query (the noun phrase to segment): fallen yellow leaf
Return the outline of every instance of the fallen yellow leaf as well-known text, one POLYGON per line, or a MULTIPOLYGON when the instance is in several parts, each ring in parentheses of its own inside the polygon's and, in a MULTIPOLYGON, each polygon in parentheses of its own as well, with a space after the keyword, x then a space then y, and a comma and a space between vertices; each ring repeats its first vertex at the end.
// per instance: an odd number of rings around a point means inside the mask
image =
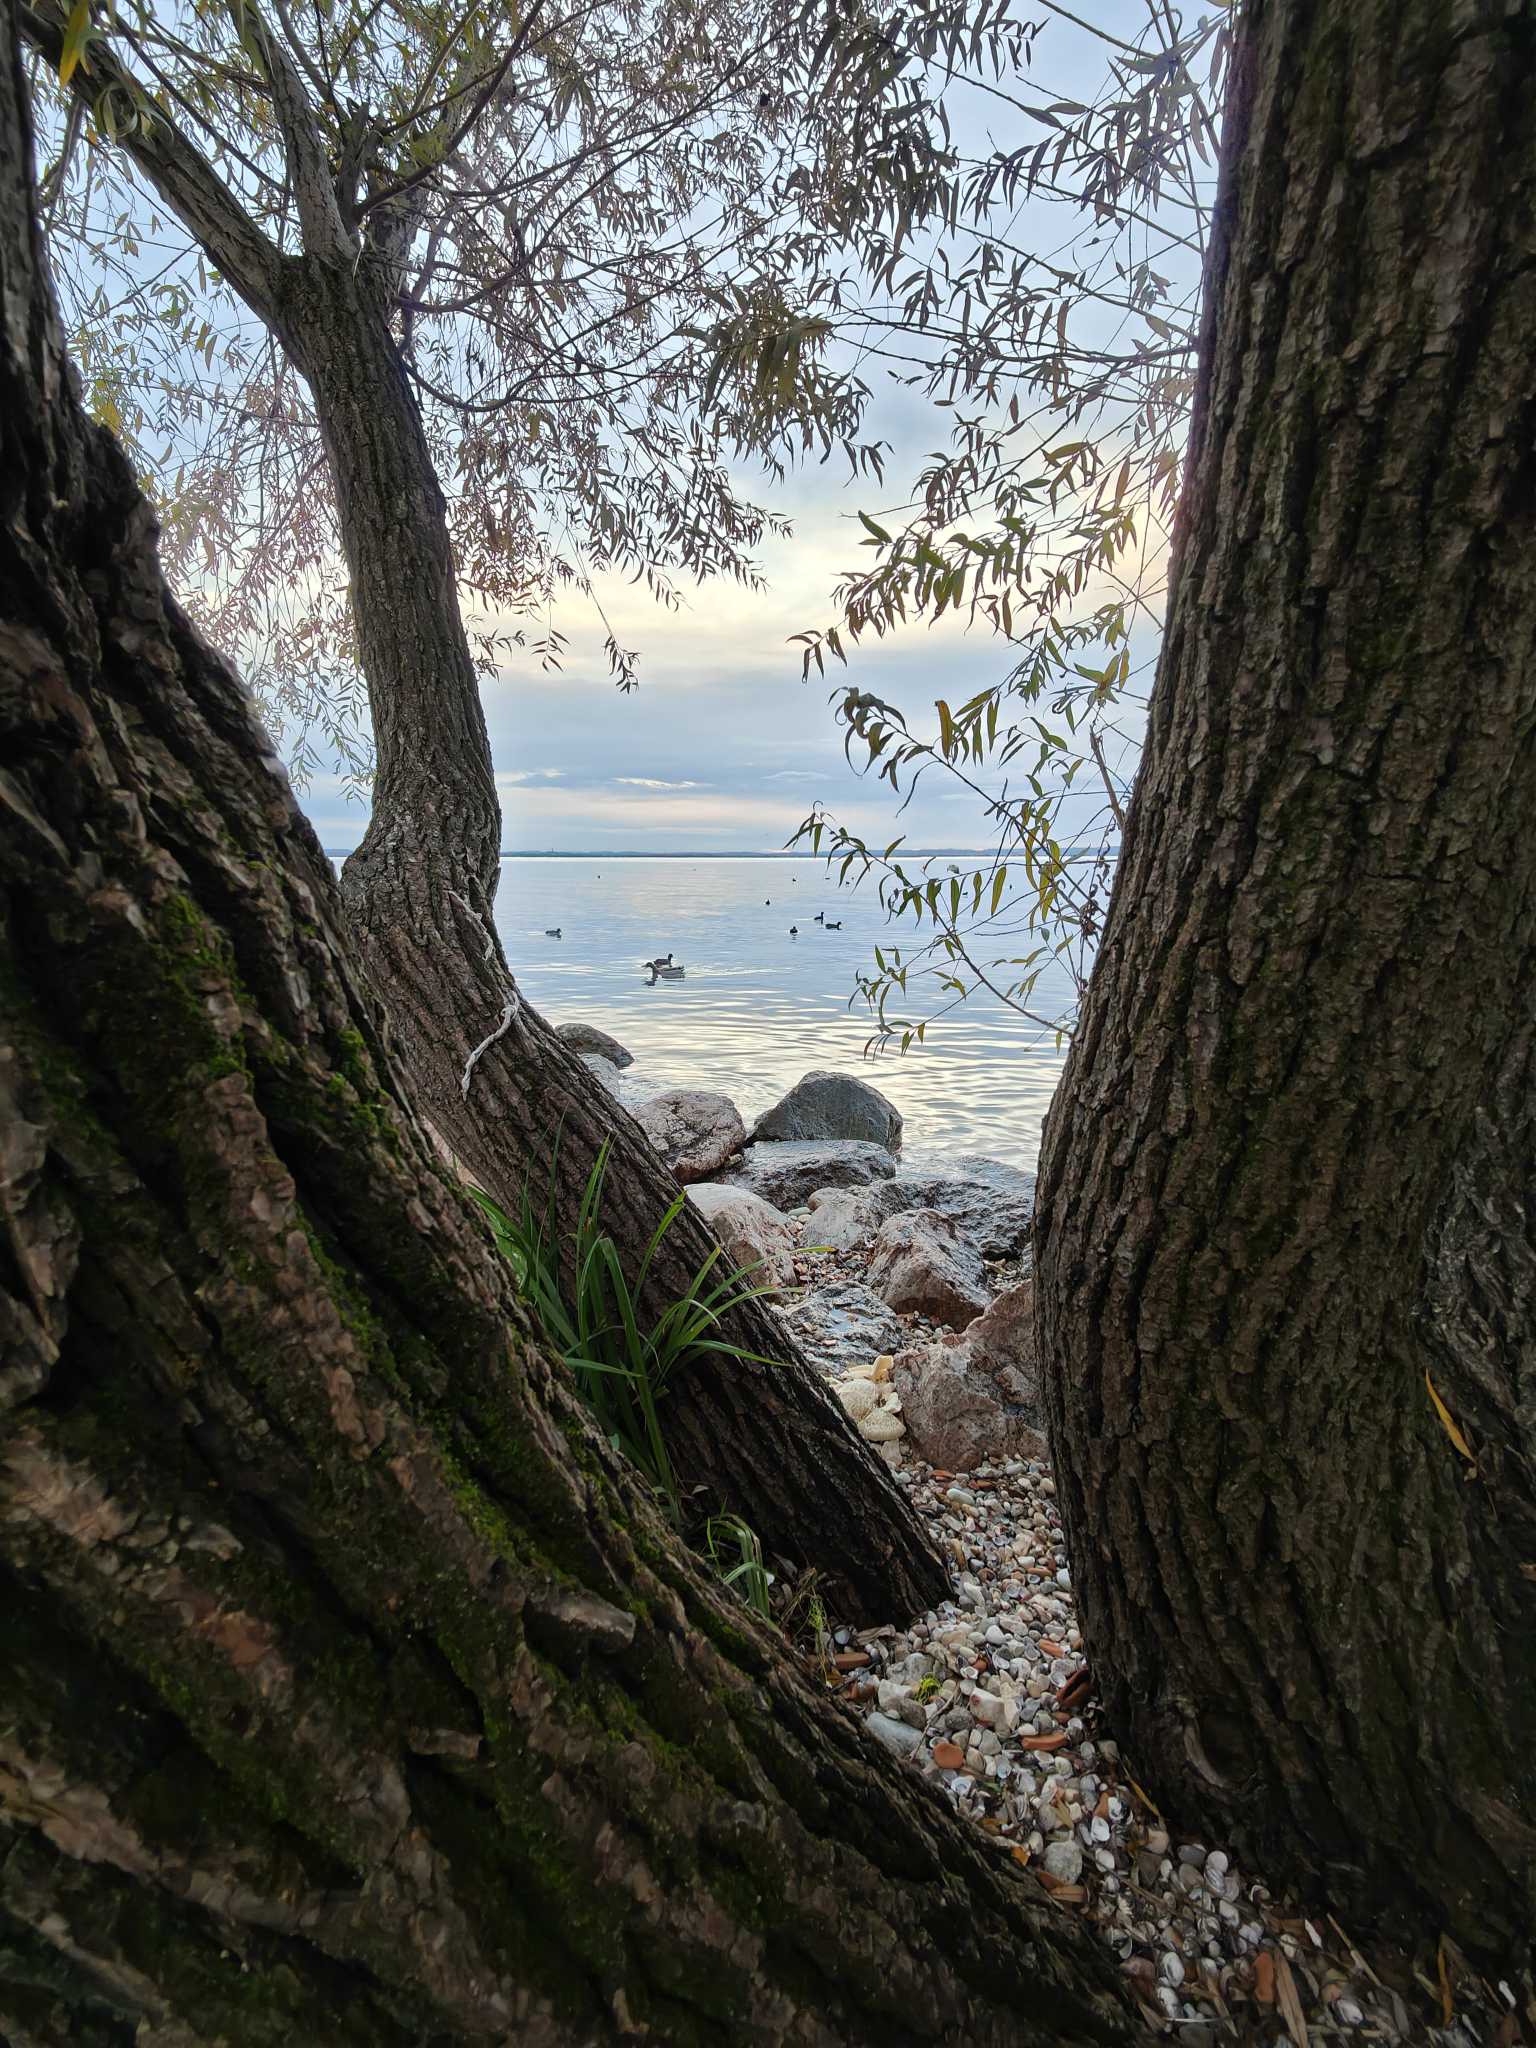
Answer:
POLYGON ((1429 1372, 1426 1367, 1425 1380, 1433 1404, 1443 1428, 1457 1450, 1470 1463, 1475 1462, 1473 1453, 1465 1438, 1453 1419, 1434 1384, 1429 1372))
POLYGON ((1160 1810, 1143 1789, 1134 1779, 1128 1776, 1126 1781, 1137 1798, 1156 1816, 1161 1819, 1160 1810))

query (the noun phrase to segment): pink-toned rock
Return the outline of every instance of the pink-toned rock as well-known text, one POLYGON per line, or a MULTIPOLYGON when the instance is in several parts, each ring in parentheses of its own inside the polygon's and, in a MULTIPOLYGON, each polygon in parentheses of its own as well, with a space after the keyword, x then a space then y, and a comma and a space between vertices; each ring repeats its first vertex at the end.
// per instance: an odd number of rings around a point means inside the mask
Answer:
POLYGON ((1012 1458, 1039 1458, 1045 1456, 1038 1372, 1032 1332, 1032 1284, 1028 1280, 1005 1292, 962 1333, 897 1355, 892 1376, 901 1400, 910 1446, 917 1456, 942 1469, 961 1472, 1012 1458))
POLYGON ((949 1218, 932 1209, 917 1209, 892 1217, 875 1235, 868 1272, 869 1284, 894 1310, 919 1313, 961 1330, 985 1310, 988 1298, 980 1255, 949 1218))
POLYGON ((682 1183, 707 1181, 745 1144, 745 1127, 736 1106, 724 1094, 684 1089, 665 1092, 651 1098, 633 1113, 649 1139, 682 1183))
POLYGON ((700 1210, 724 1248, 726 1262, 714 1276, 722 1279, 726 1266, 753 1267, 749 1285, 791 1285, 795 1278, 793 1259, 796 1241, 794 1228, 776 1208, 744 1188, 706 1181, 689 1187, 689 1201, 700 1210))

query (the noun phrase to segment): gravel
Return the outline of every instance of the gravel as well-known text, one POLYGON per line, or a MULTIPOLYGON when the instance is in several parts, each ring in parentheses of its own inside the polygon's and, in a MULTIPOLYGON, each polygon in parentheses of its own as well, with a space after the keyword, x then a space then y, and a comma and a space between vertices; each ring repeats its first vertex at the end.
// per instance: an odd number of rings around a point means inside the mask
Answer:
MULTIPOLYGON (((1536 2037, 1536 2011, 1516 2010, 1521 1988, 1484 1982, 1450 1955, 1454 2013, 1446 2025, 1435 1959, 1373 1949, 1369 1961, 1335 1920, 1307 1916, 1220 1839, 1173 1835, 1136 1781, 1147 1773, 1125 1756, 1097 1701, 1079 1630, 1052 1475, 1045 1461, 1025 1454, 967 1472, 938 1471, 914 1458, 892 1372, 894 1352, 935 1338, 926 1318, 892 1312, 868 1292, 866 1247, 796 1259, 804 1290, 782 1304, 871 1447, 888 1462, 953 1572, 953 1597, 911 1626, 837 1632, 840 1670, 818 1649, 820 1669, 874 1736, 929 1781, 998 1848, 1032 1873, 1059 1908, 1090 1921, 1120 1963, 1154 2034, 1189 2048, 1399 2042, 1438 2048, 1508 2048, 1536 2037)), ((1028 1261, 987 1262, 991 1290, 1015 1285, 1028 1261)))
POLYGON ((1380 1979, 1333 1921, 1308 1917, 1265 1884, 1227 1844, 1173 1837, 1138 1787, 1095 1697, 1071 1598, 1053 1481, 1044 1463, 1022 1460, 960 1476, 905 1460, 894 1473, 955 1570, 955 1596, 908 1628, 862 1631, 850 1640, 871 1662, 845 1676, 842 1695, 879 1739, 940 1788, 958 1810, 1035 1875, 1061 1909, 1087 1918, 1116 1955, 1154 2033, 1193 2044, 1404 2042, 1443 2048, 1497 2048, 1522 2037, 1502 2024, 1505 2006, 1464 1977, 1455 2020, 1446 2028, 1406 1957, 1397 1976, 1380 1979))

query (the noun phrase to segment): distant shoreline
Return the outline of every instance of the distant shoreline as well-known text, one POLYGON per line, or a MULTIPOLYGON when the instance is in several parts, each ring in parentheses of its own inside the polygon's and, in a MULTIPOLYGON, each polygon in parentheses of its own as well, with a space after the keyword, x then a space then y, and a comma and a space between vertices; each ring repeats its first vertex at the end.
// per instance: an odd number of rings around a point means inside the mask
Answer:
MULTIPOLYGON (((606 860, 652 859, 683 860, 793 860, 816 862, 827 860, 828 855, 782 851, 760 852, 741 850, 713 851, 673 850, 552 850, 502 849, 499 859, 606 860)), ((904 847, 901 852, 908 857, 942 857, 991 858, 996 849, 943 847, 917 848, 904 847)), ((346 859, 355 848, 336 849, 324 848, 327 858, 346 859)))

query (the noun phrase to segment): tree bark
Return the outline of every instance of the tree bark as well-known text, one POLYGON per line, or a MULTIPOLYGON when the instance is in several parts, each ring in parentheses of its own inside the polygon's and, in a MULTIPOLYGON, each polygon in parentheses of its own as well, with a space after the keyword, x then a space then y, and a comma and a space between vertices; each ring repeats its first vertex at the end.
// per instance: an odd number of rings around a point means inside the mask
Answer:
MULTIPOLYGON (((342 892, 368 976, 388 1008, 394 1046, 432 1128, 493 1196, 515 1212, 525 1181, 572 1220, 601 1147, 610 1148, 603 1221, 633 1274, 678 1187, 641 1130, 518 992, 493 924, 501 822, 477 682, 461 619, 445 507, 413 392, 369 272, 306 257, 283 280, 278 322, 311 387, 333 475, 375 735, 377 768, 368 833, 343 868, 342 892)), ((729 1509, 750 1523, 769 1553, 815 1569, 837 1609, 877 1621, 913 1614, 947 1595, 948 1578, 889 1471, 861 1440, 779 1319, 761 1302, 733 1311, 728 1334, 766 1363, 703 1361, 677 1377, 662 1409, 670 1453, 681 1484, 701 1513, 729 1509)), ((678 1216, 649 1266, 645 1298, 655 1312, 681 1297, 717 1242, 691 1207, 678 1216)))
POLYGON ((152 517, 111 437, 85 422, 63 359, 30 216, 30 152, 8 0, 0 0, 0 462, 7 495, 0 535, 0 1098, 0 1821, 0 2028, 12 2042, 147 2048, 329 2044, 829 2043, 1118 2043, 1132 2033, 1117 1975, 1088 1933, 806 1682, 770 1635, 696 1569, 544 1355, 463 1191, 440 1166, 399 1082, 379 1007, 353 957, 335 881, 232 672, 200 643, 159 582, 152 517))
MULTIPOLYGON (((444 502, 417 403, 390 328, 389 268, 348 238, 326 180, 304 87, 273 44, 274 94, 295 161, 306 253, 282 258, 245 217, 191 141, 167 119, 127 133, 123 148, 278 339, 309 381, 332 473, 377 752, 370 827, 344 869, 343 890, 367 971, 389 1010, 395 1050, 438 1137, 507 1208, 516 1209, 526 1177, 571 1218, 602 1145, 611 1148, 604 1221, 632 1275, 678 1187, 641 1131, 518 993, 493 925, 501 823, 478 684, 462 620, 444 502)), ((768 1553, 817 1571, 826 1597, 851 1618, 902 1619, 946 1596, 949 1578, 888 1470, 860 1439, 784 1325, 760 1302, 733 1310, 725 1334, 768 1364, 704 1362, 675 1376, 662 1415, 678 1480, 703 1513, 729 1508, 751 1523, 768 1553)), ((645 1299, 654 1312, 682 1296, 717 1241, 691 1208, 681 1214, 649 1266, 645 1299)), ((83 102, 123 73, 100 43, 75 78, 83 102)), ((55 63, 62 46, 62 12, 27 13, 26 34, 55 63)))
POLYGON ((1038 1190, 1035 1291, 1060 1494, 1093 1669, 1163 1801, 1257 1844, 1271 1869, 1332 1895, 1340 1912, 1411 1934, 1446 1929, 1485 1956, 1527 1957, 1536 1913, 1536 1034, 1536 431, 1529 339, 1536 328, 1536 29, 1528 9, 1437 0, 1261 0, 1240 29, 1206 305, 1196 421, 1149 739, 1100 958, 1047 1134, 1038 1190))

